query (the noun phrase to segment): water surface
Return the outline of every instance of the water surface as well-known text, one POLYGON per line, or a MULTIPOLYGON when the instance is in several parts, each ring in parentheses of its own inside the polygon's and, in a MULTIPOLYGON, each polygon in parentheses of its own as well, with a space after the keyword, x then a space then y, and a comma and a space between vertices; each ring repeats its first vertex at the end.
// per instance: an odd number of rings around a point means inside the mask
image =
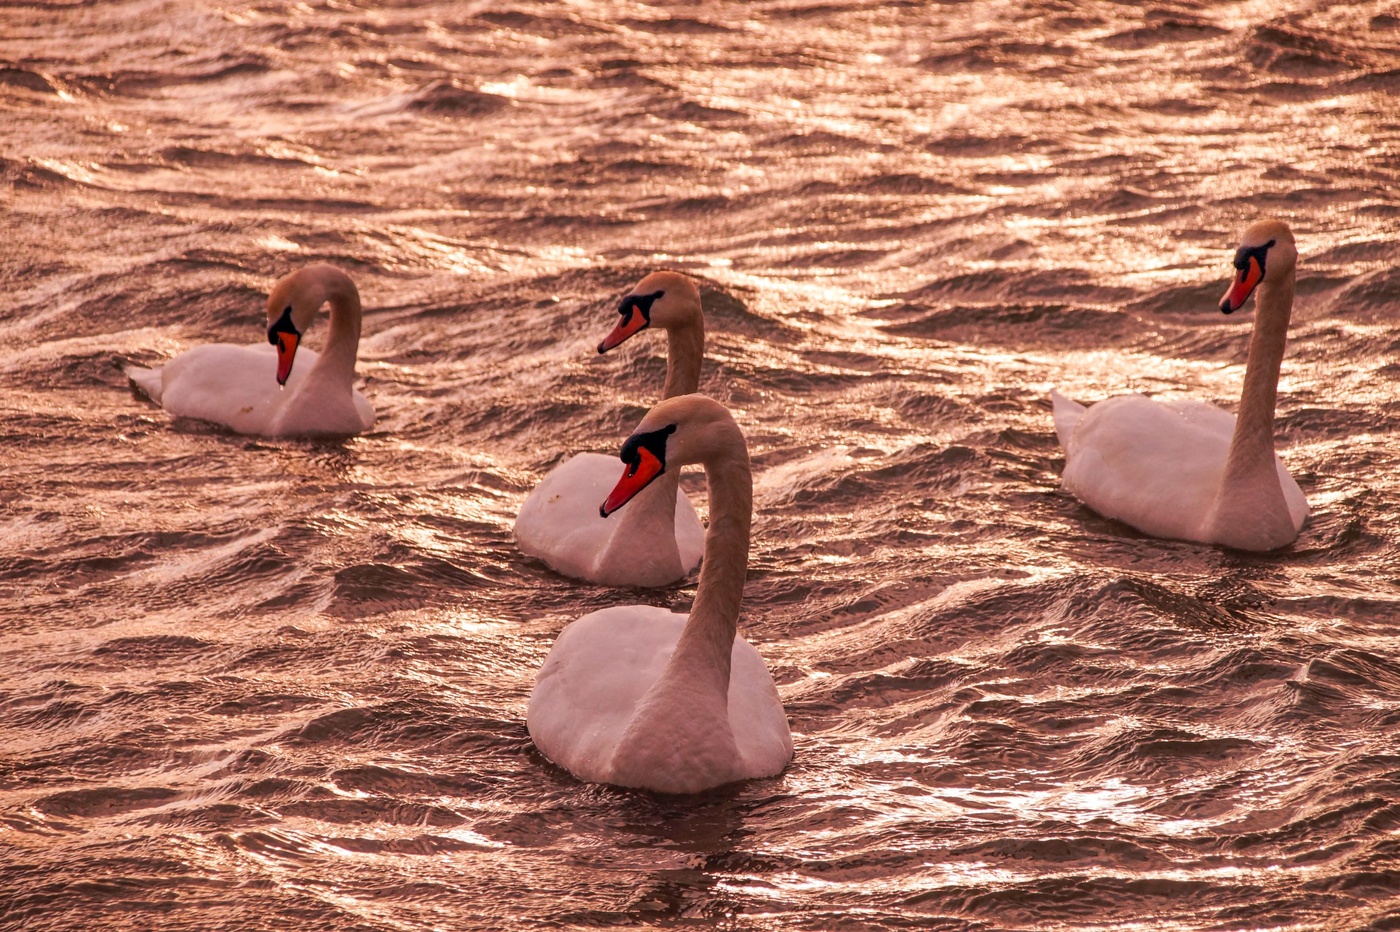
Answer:
POLYGON ((814 2, 206 3, 116 0, 100 4, 38 3, 0 11, 0 167, 4 204, 0 376, 0 925, 19 929, 500 929, 712 926, 733 929, 1392 929, 1400 912, 1400 452, 1396 337, 1400 14, 1388 3, 814 2), (580 784, 533 751, 523 721, 533 674, 561 627, 592 608, 637 601, 686 609, 695 586, 627 593, 567 581, 515 550, 510 528, 520 501, 549 468, 578 450, 614 451, 660 391, 665 341, 646 334, 598 358, 620 294, 653 267, 681 268, 701 281, 709 324, 704 390, 730 405, 748 436, 756 473, 755 539, 741 629, 766 656, 792 720, 797 756, 783 776, 680 799, 580 784), (1303 258, 1276 428, 1281 452, 1315 511, 1295 545, 1263 557, 1144 537, 1090 512, 1061 491, 1048 390, 1091 401, 1128 390, 1236 403, 1250 321, 1215 311, 1239 232, 1262 215, 1289 221, 1303 258), (338 442, 263 441, 172 418, 129 392, 119 362, 156 363, 203 341, 258 342, 266 291, 278 275, 309 261, 332 261, 356 277, 368 309, 359 371, 380 419, 369 435, 338 442))

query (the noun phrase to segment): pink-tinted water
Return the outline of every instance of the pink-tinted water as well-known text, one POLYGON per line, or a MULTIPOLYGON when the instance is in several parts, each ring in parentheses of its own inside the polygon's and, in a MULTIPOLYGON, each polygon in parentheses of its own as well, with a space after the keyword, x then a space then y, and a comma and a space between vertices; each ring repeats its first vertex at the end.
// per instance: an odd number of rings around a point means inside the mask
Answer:
POLYGON ((1400 409, 1396 409, 1400 12, 1392 3, 816 2, 207 3, 113 0, 0 9, 0 284, 0 927, 29 930, 181 929, 426 930, 710 926, 729 929, 1400 929, 1400 409), (655 266, 682 268, 704 282, 709 338, 704 390, 733 407, 755 455, 757 515, 743 632, 768 658, 795 730, 796 757, 784 776, 681 799, 579 784, 531 749, 523 717, 534 672, 559 629, 584 611, 627 601, 686 607, 694 587, 625 593, 569 582, 517 553, 509 529, 523 496, 551 466, 579 450, 614 451, 660 390, 665 345, 644 335, 602 359, 593 352, 626 288, 655 266), (1303 257, 1276 435, 1315 513, 1294 547, 1266 557, 1144 538, 1064 495, 1047 396, 1052 385, 1088 401, 1131 389, 1235 404, 1250 322, 1215 312, 1239 231, 1266 214, 1292 223, 1303 257), (117 362, 157 362, 202 341, 260 341, 264 294, 278 274, 317 259, 353 273, 369 308, 359 370, 380 418, 371 434, 343 442, 262 441, 178 421, 130 393, 117 362))

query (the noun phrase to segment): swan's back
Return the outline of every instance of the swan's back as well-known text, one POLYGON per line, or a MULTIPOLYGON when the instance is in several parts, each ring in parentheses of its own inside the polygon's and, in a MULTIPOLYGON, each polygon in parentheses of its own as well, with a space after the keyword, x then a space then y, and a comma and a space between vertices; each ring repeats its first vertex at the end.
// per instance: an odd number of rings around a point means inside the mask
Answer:
POLYGON ((245 434, 266 435, 270 433, 275 415, 295 387, 291 380, 285 392, 276 382, 276 350, 268 344, 237 345, 220 343, 197 346, 173 359, 163 367, 161 405, 173 415, 219 423, 245 434))
MULTIPOLYGON (((1067 457, 1062 486, 1101 515, 1119 520, 1153 536, 1210 542, 1206 526, 1221 484, 1236 419, 1234 415, 1205 402, 1189 399, 1154 400, 1137 393, 1114 397, 1087 408, 1056 397, 1056 428, 1067 457), (1061 400, 1079 410, 1061 409, 1061 400)), ((1299 528, 1309 512, 1305 496, 1282 462, 1275 455, 1274 462, 1293 523, 1299 528)))
POLYGON ((1158 402, 1137 393, 1110 398, 1084 410, 1065 445, 1066 461, 1062 486, 1100 514, 1122 521, 1152 536, 1197 540, 1202 522, 1211 508, 1222 477, 1234 416, 1197 401, 1158 402))

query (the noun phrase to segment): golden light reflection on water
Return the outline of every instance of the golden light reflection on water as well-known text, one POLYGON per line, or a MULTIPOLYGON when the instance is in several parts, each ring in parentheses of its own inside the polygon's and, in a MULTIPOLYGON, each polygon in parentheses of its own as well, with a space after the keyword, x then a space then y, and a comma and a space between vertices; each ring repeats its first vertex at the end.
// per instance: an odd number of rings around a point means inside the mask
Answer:
POLYGON ((707 923, 778 929, 934 924, 1125 928, 1308 927, 1308 915, 1364 927, 1386 853, 1395 521, 1389 206, 1396 143, 1386 81, 1394 29, 1384 5, 1082 8, 724 5, 663 14, 606 2, 495 11, 457 5, 186 11, 122 0, 8 35, 0 101, 7 111, 11 308, 0 322, 6 457, 4 735, 1 833, 35 863, 18 888, 26 924, 69 903, 85 928, 124 928, 156 914, 175 923, 410 928, 707 923), (711 303, 705 389, 734 408, 755 452, 758 516, 742 630, 767 656, 793 720, 798 756, 785 776, 684 801, 580 785, 533 752, 522 722, 532 674, 560 627, 583 612, 627 600, 685 608, 694 588, 622 594, 567 583, 513 550, 512 511, 547 467, 575 449, 612 449, 656 391, 661 339, 598 358, 592 349, 620 294, 654 264, 695 271, 711 303), (1250 322, 1213 312, 1238 226, 1260 213, 1282 213, 1299 233, 1304 270, 1279 411, 1285 458, 1302 478, 1315 516, 1293 552, 1259 558, 1136 537, 1064 497, 1045 395, 1052 386, 1086 401, 1131 390, 1235 402, 1250 322), (172 420, 130 397, 111 357, 157 362, 211 339, 254 342, 263 288, 300 255, 352 267, 368 307, 360 371, 381 418, 372 435, 343 443, 247 441, 172 420))

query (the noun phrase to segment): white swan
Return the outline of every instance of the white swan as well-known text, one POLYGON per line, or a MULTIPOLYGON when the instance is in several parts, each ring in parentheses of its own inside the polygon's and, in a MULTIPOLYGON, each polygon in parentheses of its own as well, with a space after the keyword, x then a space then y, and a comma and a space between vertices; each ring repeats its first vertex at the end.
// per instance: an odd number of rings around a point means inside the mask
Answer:
MULTIPOLYGON (((603 521, 596 505, 616 480, 616 459, 598 453, 580 453, 553 469, 525 499, 513 528, 519 549, 565 575, 609 586, 665 586, 687 576, 700 562, 705 534, 693 506, 679 489, 677 474, 668 474, 641 495, 620 520, 603 521)), ((606 352, 648 326, 665 329, 668 339, 667 373, 662 398, 669 398, 698 390, 704 343, 704 323, 698 288, 685 274, 662 270, 645 276, 620 303, 620 321, 598 347, 599 354, 606 352)))
POLYGON ((361 328, 361 305, 357 287, 343 271, 328 265, 314 263, 285 276, 276 283, 268 299, 268 343, 248 345, 212 344, 195 347, 158 368, 126 367, 128 378, 154 401, 176 416, 202 419, 226 426, 239 433, 275 437, 298 436, 341 436, 359 434, 373 425, 376 416, 370 403, 354 388, 356 359, 361 328), (330 331, 321 354, 297 347, 321 306, 330 304, 330 331), (292 369, 296 358, 302 359, 302 366, 292 369))
POLYGON ((1118 396, 1086 408, 1052 391, 1055 428, 1067 456, 1062 485, 1092 509, 1153 536, 1213 543, 1244 550, 1265 551, 1285 546, 1296 538, 1309 512, 1305 497, 1274 452, 1273 425, 1277 386, 1293 301, 1297 253, 1291 230, 1281 221, 1261 221, 1247 228, 1234 260, 1237 275, 1219 305, 1226 315, 1240 308, 1257 286, 1256 312, 1238 417, 1198 400, 1155 401, 1138 394, 1118 396))
POLYGON ((689 617, 646 606, 621 606, 590 613, 569 625, 556 641, 537 676, 526 719, 531 737, 543 754, 582 780, 670 793, 691 793, 739 780, 777 775, 793 756, 791 733, 774 683, 759 653, 736 633, 748 555, 752 496, 750 463, 742 432, 723 406, 700 394, 663 400, 649 412, 621 450, 625 472, 599 511, 605 514, 618 509, 654 479, 692 462, 705 465, 712 513, 698 589, 689 617))

